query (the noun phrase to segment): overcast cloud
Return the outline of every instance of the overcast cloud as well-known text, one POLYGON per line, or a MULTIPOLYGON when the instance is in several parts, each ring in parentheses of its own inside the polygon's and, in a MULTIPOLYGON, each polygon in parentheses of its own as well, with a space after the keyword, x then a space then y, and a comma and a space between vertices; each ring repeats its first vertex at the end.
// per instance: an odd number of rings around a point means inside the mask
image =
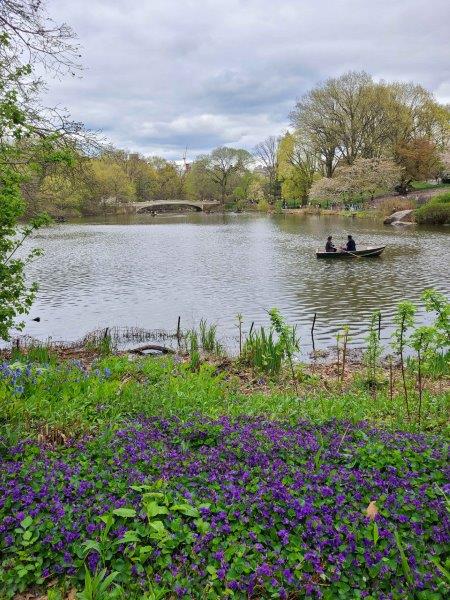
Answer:
POLYGON ((83 50, 83 78, 50 83, 50 101, 67 107, 75 120, 80 120, 93 129, 102 129, 105 136, 118 147, 179 160, 187 146, 190 159, 219 145, 251 148, 266 136, 280 133, 288 127, 288 114, 297 99, 317 82, 350 70, 365 70, 377 78, 418 81, 434 93, 440 101, 450 102, 450 2, 445 0, 260 0, 48 0, 49 13, 56 19, 68 22, 78 34, 83 50))

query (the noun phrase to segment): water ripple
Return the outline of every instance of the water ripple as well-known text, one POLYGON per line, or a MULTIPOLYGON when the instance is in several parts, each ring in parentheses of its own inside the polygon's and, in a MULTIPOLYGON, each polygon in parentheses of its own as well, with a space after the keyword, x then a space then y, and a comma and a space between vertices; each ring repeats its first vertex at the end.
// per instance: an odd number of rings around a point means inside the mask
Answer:
POLYGON ((28 320, 26 333, 43 338, 76 339, 89 330, 110 325, 174 329, 179 314, 185 326, 191 326, 202 317, 217 322, 221 335, 233 338, 236 333, 236 313, 243 313, 247 329, 254 320, 256 325, 267 323, 267 310, 276 305, 291 323, 295 323, 307 345, 313 314, 317 313, 316 338, 324 345, 332 343, 338 329, 344 324, 349 324, 354 343, 360 342, 366 333, 368 321, 373 310, 380 309, 383 315, 384 335, 388 337, 396 303, 403 299, 418 300, 424 288, 434 287, 445 293, 450 291, 449 263, 450 245, 448 228, 430 230, 409 228, 401 230, 368 221, 321 217, 225 215, 192 215, 183 219, 138 217, 123 222, 64 224, 42 231, 29 243, 43 248, 46 256, 30 266, 28 277, 39 282, 40 290, 30 318, 40 315, 41 323, 28 320), (349 228, 359 244, 382 244, 388 247, 379 260, 354 260, 318 261, 313 254, 331 232, 337 243, 345 240, 349 228))

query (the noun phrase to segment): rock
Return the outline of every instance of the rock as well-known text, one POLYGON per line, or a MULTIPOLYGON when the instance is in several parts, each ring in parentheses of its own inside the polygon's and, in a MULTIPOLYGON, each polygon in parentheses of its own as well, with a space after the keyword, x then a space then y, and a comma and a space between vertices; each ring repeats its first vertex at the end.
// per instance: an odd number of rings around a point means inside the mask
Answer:
POLYGON ((408 222, 400 221, 396 221, 391 224, 391 225, 395 227, 401 227, 399 228, 415 226, 417 224, 414 222, 408 222))
POLYGON ((414 211, 411 209, 407 210, 404 210, 396 212, 384 219, 383 223, 386 224, 412 223, 412 216, 414 211))

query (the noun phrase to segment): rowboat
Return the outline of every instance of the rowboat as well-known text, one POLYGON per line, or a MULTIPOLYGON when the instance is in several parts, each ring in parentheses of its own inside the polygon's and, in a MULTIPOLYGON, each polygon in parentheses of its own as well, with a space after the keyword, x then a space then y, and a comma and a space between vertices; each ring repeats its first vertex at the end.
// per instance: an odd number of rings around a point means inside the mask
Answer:
POLYGON ((362 247, 355 251, 338 250, 335 252, 327 252, 317 249, 316 254, 316 258, 341 258, 364 257, 377 257, 382 253, 385 248, 385 246, 372 247, 368 246, 369 247, 362 247))

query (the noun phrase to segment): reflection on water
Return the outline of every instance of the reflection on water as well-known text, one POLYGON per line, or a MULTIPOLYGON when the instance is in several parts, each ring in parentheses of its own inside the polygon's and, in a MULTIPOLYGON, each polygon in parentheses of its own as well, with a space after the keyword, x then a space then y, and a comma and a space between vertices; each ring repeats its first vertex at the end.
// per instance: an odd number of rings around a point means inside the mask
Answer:
POLYGON ((41 338, 75 340, 92 329, 114 325, 174 329, 179 314, 185 327, 191 326, 204 317, 217 323, 220 334, 232 340, 237 332, 235 315, 242 312, 247 327, 267 323, 267 310, 277 306, 290 323, 297 324, 305 346, 310 343, 310 331, 313 315, 317 312, 316 339, 321 346, 333 343, 336 331, 344 324, 350 324, 354 343, 364 338, 371 312, 379 307, 383 316, 383 336, 388 337, 395 303, 403 299, 417 300, 424 289, 430 286, 449 293, 450 237, 446 228, 427 230, 412 227, 403 229, 384 226, 369 220, 290 215, 268 217, 259 215, 193 215, 155 218, 144 216, 114 218, 57 225, 39 232, 28 244, 44 248, 45 256, 31 265, 29 272, 30 278, 40 283, 39 295, 27 322, 25 333, 41 338), (343 242, 349 230, 359 244, 387 245, 385 252, 379 259, 317 260, 314 253, 317 246, 323 246, 327 235, 332 234, 336 243, 343 242), (42 319, 38 324, 30 320, 37 315, 42 319))

